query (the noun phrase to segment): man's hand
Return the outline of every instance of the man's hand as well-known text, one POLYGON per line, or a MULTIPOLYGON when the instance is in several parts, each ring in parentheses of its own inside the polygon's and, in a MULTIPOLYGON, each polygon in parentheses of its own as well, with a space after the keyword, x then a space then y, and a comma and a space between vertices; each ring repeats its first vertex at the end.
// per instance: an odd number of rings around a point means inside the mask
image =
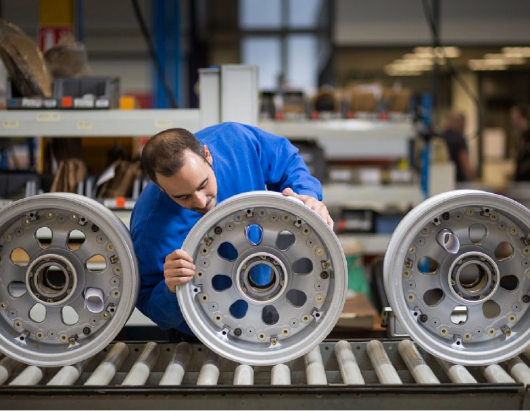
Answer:
POLYGON ((291 188, 287 188, 282 191, 282 195, 291 196, 300 200, 307 206, 316 212, 326 221, 329 226, 333 229, 334 223, 329 214, 327 207, 320 201, 310 196, 306 195, 302 195, 296 194, 291 188))
POLYGON ((176 286, 180 284, 184 284, 192 280, 195 274, 195 266, 193 263, 193 259, 185 250, 178 249, 167 256, 164 265, 164 274, 165 282, 169 290, 174 293, 176 292, 176 286))

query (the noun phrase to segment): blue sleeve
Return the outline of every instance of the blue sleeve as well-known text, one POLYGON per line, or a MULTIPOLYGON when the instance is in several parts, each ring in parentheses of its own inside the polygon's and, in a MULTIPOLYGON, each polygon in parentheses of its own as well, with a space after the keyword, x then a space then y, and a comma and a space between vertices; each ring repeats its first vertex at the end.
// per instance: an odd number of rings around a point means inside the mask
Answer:
POLYGON ((260 150, 261 166, 264 173, 265 181, 269 189, 280 192, 286 188, 290 188, 298 194, 311 196, 322 201, 322 187, 320 182, 311 175, 303 159, 298 153, 299 150, 286 138, 272 134, 257 128, 260 150))
POLYGON ((162 275, 158 274, 147 275, 143 274, 141 280, 141 286, 136 306, 141 312, 157 324, 159 328, 165 330, 171 328, 181 328, 186 324, 177 301, 176 295, 170 292, 166 285, 162 275))
POLYGON ((165 257, 175 246, 174 241, 163 229, 162 225, 167 225, 167 219, 160 219, 152 218, 152 214, 158 209, 157 195, 154 201, 147 196, 149 188, 147 188, 145 195, 133 210, 131 217, 131 231, 140 274, 140 289, 136 307, 145 315, 158 325, 159 329, 177 328, 182 331, 192 334, 184 319, 175 294, 170 292, 164 281, 163 266, 165 257), (158 236, 158 241, 154 241, 153 236, 158 236), (150 221, 148 227, 146 221, 150 221))

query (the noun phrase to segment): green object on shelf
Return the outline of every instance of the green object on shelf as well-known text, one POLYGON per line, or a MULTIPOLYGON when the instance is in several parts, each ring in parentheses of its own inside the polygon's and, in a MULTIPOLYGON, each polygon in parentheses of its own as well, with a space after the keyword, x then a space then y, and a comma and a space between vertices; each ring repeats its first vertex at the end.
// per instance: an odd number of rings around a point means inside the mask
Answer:
POLYGON ((363 258, 363 245, 358 239, 352 236, 341 236, 339 238, 345 254, 348 271, 348 289, 351 291, 364 294, 366 297, 371 298, 370 289, 365 274, 363 258))
POLYGON ((348 289, 355 292, 361 293, 370 298, 370 289, 367 282, 364 269, 363 258, 362 254, 346 256, 346 260, 348 269, 348 289))

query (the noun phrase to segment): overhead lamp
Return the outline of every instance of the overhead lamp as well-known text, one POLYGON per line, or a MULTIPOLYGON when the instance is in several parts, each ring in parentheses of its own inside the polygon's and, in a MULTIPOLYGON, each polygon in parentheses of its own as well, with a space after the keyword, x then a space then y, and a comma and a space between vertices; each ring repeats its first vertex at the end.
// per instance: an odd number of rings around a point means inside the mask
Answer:
POLYGON ((502 53, 507 56, 514 57, 530 57, 530 47, 503 47, 502 49, 502 53))
POLYGON ((502 70, 506 70, 507 66, 502 59, 471 59, 468 61, 468 65, 471 70, 477 71, 502 70))
POLYGON ((486 60, 501 61, 508 65, 521 65, 526 63, 526 59, 522 57, 513 57, 509 55, 498 53, 489 53, 484 56, 486 60))
POLYGON ((410 68, 400 67, 402 66, 391 64, 387 64, 384 69, 387 75, 392 76, 418 76, 422 74, 422 71, 418 70, 414 70, 410 68))
POLYGON ((415 60, 409 59, 398 59, 394 61, 394 64, 403 65, 423 66, 424 68, 425 66, 432 67, 434 63, 430 60, 422 59, 413 59, 415 60))
POLYGON ((460 57, 461 51, 458 47, 450 46, 446 46, 444 47, 435 47, 437 48, 429 47, 418 47, 414 48, 414 54, 421 58, 443 57, 448 58, 455 58, 460 57))

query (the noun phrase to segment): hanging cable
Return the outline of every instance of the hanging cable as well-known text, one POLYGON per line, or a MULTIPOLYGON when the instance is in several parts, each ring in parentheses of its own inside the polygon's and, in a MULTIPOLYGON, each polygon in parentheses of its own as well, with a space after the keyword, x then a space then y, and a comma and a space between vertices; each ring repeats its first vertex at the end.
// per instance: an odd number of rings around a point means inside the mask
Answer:
POLYGON ((480 102, 478 98, 471 90, 468 85, 454 66, 451 60, 446 56, 445 51, 440 41, 438 29, 434 21, 433 13, 428 4, 428 0, 422 0, 424 14, 432 35, 433 41, 433 57, 437 59, 437 50, 440 50, 443 58, 447 65, 451 74, 452 74, 464 91, 476 105, 477 113, 478 128, 476 133, 472 140, 479 136, 482 129, 482 112, 480 102))
POLYGON ((163 82, 164 88, 168 97, 171 107, 175 109, 179 107, 171 89, 168 83, 155 50, 152 39, 142 14, 137 0, 131 0, 132 5, 134 10, 135 16, 139 24, 144 38, 147 44, 150 56, 157 71, 159 78, 163 82))

